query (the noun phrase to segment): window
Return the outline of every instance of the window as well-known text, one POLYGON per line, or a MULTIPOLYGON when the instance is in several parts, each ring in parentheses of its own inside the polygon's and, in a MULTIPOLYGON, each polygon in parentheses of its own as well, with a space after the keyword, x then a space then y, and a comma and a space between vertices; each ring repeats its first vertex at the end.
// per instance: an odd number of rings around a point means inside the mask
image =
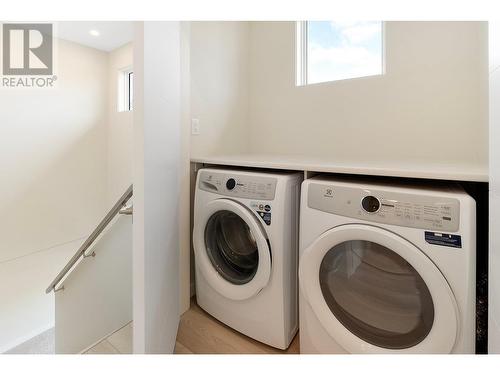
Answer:
POLYGON ((134 74, 131 68, 127 68, 119 72, 118 81, 118 112, 133 111, 133 82, 134 74))
POLYGON ((296 27, 296 86, 369 76, 384 74, 383 51, 383 22, 377 21, 351 22, 317 21, 299 21, 296 27))
POLYGON ((128 74, 128 95, 127 106, 129 111, 133 110, 133 79, 134 75, 133 71, 130 71, 128 74))

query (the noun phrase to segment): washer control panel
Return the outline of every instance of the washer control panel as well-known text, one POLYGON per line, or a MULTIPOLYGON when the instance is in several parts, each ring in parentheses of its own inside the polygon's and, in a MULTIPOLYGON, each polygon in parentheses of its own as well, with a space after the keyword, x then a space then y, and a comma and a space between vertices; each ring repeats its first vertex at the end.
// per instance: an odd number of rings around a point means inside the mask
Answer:
POLYGON ((222 195, 241 198, 268 200, 273 200, 275 195, 277 179, 273 177, 240 175, 214 171, 209 171, 199 170, 199 188, 206 191, 215 192, 222 195))
POLYGON ((409 193, 388 191, 340 186, 326 183, 310 183, 308 193, 308 207, 335 214, 380 223, 426 229, 438 229, 443 231, 454 232, 459 229, 460 203, 458 199, 440 196, 427 193, 420 195, 409 193))

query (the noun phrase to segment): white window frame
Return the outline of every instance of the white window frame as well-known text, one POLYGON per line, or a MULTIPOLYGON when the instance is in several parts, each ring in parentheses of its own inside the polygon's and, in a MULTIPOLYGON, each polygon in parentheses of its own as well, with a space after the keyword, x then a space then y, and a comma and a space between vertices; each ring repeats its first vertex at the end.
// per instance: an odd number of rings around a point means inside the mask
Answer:
POLYGON ((118 81, 117 106, 118 112, 127 112, 133 110, 133 94, 131 91, 130 79, 130 75, 134 73, 132 67, 128 67, 123 69, 119 70, 118 75, 118 81))
POLYGON ((307 21, 297 21, 296 24, 296 86, 303 86, 307 85, 307 63, 308 59, 307 54, 307 46, 308 32, 307 21))
POLYGON ((126 107, 128 111, 132 111, 133 109, 133 77, 134 73, 133 70, 131 70, 127 72, 126 79, 126 107))
MULTIPOLYGON (((308 83, 308 21, 297 21, 295 30, 296 36, 296 49, 295 53, 296 67, 296 86, 305 86, 315 84, 319 84, 335 82, 341 80, 336 80, 313 83, 308 83)), ((382 47, 382 52, 381 71, 380 75, 385 75, 385 22, 381 21, 382 27, 382 41, 381 39, 382 47)), ((373 75, 369 76, 364 76, 349 78, 345 79, 353 79, 365 77, 373 77, 373 75)))

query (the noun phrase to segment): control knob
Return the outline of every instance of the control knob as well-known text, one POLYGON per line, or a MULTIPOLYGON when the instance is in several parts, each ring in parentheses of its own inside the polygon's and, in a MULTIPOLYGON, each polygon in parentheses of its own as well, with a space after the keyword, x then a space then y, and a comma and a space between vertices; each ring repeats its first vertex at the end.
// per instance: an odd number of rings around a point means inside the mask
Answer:
POLYGON ((234 178, 231 178, 227 180, 226 184, 226 188, 229 190, 233 190, 235 188, 236 184, 236 182, 234 178))
POLYGON ((376 197, 372 196, 367 196, 363 198, 361 203, 364 210, 369 213, 374 213, 378 211, 380 207, 380 202, 376 197))

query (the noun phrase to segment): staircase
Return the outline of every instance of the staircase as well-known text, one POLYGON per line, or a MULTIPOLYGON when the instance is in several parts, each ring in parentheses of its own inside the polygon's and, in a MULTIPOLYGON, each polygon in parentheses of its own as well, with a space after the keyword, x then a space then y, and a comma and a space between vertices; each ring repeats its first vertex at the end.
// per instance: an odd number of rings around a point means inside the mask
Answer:
POLYGON ((70 354, 83 353, 109 335, 132 321, 132 206, 125 207, 133 196, 133 187, 130 186, 47 288, 46 293, 55 292, 55 354, 70 354))

